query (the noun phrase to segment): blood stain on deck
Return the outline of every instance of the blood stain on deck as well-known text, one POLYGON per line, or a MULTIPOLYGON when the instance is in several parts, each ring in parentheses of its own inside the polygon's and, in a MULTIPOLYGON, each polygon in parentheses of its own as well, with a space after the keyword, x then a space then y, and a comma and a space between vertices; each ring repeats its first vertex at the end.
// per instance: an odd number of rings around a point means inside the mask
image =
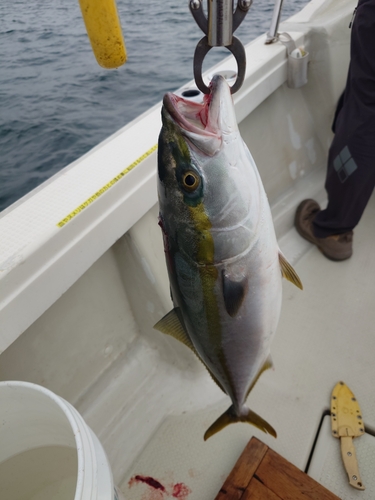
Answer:
POLYGON ((129 484, 130 488, 134 483, 141 482, 145 483, 146 484, 155 489, 159 489, 163 491, 165 491, 165 489, 163 485, 152 477, 146 476, 137 475, 133 477, 130 479, 129 484))
POLYGON ((174 484, 172 483, 166 486, 154 478, 150 476, 135 475, 128 481, 129 488, 133 487, 136 484, 142 483, 148 486, 148 491, 142 496, 142 500, 165 500, 169 499, 188 500, 191 490, 188 486, 181 482, 174 484))
POLYGON ((190 488, 189 488, 183 483, 178 483, 173 486, 173 490, 172 494, 173 498, 176 498, 181 500, 185 500, 191 492, 190 488))

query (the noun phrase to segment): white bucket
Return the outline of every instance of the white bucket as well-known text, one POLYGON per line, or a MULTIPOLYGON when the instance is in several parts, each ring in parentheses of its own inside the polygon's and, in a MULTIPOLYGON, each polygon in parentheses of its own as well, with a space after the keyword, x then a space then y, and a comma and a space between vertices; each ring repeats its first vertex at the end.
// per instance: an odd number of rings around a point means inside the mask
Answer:
POLYGON ((86 424, 80 414, 67 402, 50 391, 40 386, 26 382, 9 381, 0 383, 0 498, 9 500, 115 500, 115 494, 110 466, 104 450, 96 436, 86 424))

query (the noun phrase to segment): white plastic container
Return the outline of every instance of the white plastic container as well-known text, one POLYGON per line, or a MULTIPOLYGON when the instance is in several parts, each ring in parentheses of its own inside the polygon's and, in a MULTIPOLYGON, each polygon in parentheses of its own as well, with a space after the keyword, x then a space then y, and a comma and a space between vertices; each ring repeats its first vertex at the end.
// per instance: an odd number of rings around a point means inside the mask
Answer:
POLYGON ((300 47, 295 49, 289 53, 288 58, 288 62, 287 83, 289 88, 297 89, 305 85, 308 81, 308 71, 309 53, 300 47))
POLYGON ((67 402, 52 392, 40 386, 26 382, 9 381, 0 383, 0 482, 1 498, 8 500, 91 500, 112 500, 116 498, 110 466, 104 450, 96 436, 86 424, 80 414, 67 402))
POLYGON ((287 84, 289 88, 296 89, 305 85, 308 81, 308 71, 309 53, 302 47, 297 48, 295 43, 289 33, 284 32, 278 34, 278 40, 286 47, 288 60, 287 71, 287 84))

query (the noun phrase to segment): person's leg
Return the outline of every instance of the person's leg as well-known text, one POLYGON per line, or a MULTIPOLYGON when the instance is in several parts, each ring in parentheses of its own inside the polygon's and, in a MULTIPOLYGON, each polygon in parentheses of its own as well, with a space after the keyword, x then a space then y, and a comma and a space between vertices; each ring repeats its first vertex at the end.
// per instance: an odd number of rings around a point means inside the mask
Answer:
POLYGON ((321 251, 328 257, 335 260, 344 260, 352 255, 352 229, 357 225, 367 204, 375 185, 375 52, 373 48, 375 43, 375 0, 359 0, 352 27, 351 42, 351 58, 346 87, 337 107, 334 123, 335 136, 329 152, 326 181, 325 185, 328 197, 327 209, 322 210, 314 200, 305 200, 298 206, 295 218, 295 226, 300 235, 318 246, 321 251))
MULTIPOLYGON (((319 211, 313 221, 313 231, 315 236, 319 238, 346 233, 352 231, 359 221, 375 186, 375 155, 374 146, 364 139, 361 146, 358 138, 348 141, 349 144, 345 144, 340 135, 336 134, 330 149, 329 154, 325 188, 328 196, 328 204, 325 210, 319 211)), ((375 141, 375 135, 371 141, 375 141)))

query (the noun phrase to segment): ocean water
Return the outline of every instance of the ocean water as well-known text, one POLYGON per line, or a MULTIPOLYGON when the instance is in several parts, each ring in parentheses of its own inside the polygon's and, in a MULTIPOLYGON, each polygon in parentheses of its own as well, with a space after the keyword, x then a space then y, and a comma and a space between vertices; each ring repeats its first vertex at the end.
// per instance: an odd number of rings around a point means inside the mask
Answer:
MULTIPOLYGON (((160 100, 165 92, 174 90, 193 78, 193 55, 196 44, 203 35, 190 14, 187 0, 117 0, 128 56, 127 64, 116 70, 105 70, 96 63, 86 33, 77 0, 1 0, 0 5, 0 212, 160 100)), ((269 29, 274 4, 273 0, 256 0, 235 35, 245 44, 269 29)), ((284 19, 301 9, 309 0, 285 0, 283 10, 284 19)), ((215 48, 206 56, 204 70, 230 54, 226 49, 215 48)))

